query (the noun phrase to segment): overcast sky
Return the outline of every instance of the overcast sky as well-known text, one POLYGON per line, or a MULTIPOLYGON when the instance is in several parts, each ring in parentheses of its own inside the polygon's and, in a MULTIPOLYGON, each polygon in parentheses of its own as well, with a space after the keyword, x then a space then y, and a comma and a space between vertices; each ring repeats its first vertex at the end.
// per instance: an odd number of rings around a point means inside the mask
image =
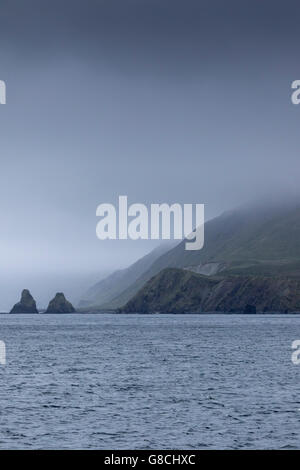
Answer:
POLYGON ((291 105, 291 82, 300 78, 299 44, 300 40, 299 18, 300 5, 297 1, 241 0, 97 0, 0 0, 0 78, 7 84, 7 105, 0 105, 0 206, 1 210, 0 255, 0 310, 9 308, 18 298, 21 287, 28 287, 41 304, 56 290, 65 290, 71 295, 86 287, 105 271, 128 264, 152 248, 152 242, 103 242, 96 238, 96 207, 103 202, 116 202, 119 195, 128 195, 130 203, 138 202, 147 204, 159 202, 205 203, 207 219, 269 191, 297 190, 299 185, 300 107, 291 105))

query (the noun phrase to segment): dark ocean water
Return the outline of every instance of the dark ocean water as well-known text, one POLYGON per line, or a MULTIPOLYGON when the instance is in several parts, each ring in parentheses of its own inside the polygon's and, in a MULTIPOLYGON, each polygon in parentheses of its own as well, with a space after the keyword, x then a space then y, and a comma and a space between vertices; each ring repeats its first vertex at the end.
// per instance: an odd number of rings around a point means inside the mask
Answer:
POLYGON ((204 449, 215 448, 238 449, 300 448, 300 367, 291 363, 291 342, 300 337, 300 316, 284 315, 249 316, 245 315, 127 315, 0 315, 0 340, 6 341, 7 365, 0 367, 0 449, 77 449, 82 448, 105 449, 156 449, 163 448, 204 449))

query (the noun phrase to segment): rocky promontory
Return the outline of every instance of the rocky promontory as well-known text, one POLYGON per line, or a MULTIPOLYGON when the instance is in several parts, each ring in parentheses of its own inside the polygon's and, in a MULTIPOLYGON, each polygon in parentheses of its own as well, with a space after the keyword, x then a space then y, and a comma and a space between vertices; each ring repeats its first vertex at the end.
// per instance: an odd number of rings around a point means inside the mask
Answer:
POLYGON ((180 269, 170 268, 162 271, 147 282, 141 290, 123 307, 119 309, 119 313, 137 312, 142 313, 194 313, 217 312, 253 314, 257 313, 278 312, 286 313, 291 312, 300 312, 300 278, 276 278, 261 276, 247 276, 209 277, 180 269))
POLYGON ((15 314, 16 313, 38 313, 35 300, 34 299, 27 288, 22 291, 20 302, 16 303, 10 312, 11 313, 15 314))
POLYGON ((57 293, 55 297, 51 300, 45 313, 75 313, 76 311, 72 304, 68 301, 66 299, 63 293, 57 293))

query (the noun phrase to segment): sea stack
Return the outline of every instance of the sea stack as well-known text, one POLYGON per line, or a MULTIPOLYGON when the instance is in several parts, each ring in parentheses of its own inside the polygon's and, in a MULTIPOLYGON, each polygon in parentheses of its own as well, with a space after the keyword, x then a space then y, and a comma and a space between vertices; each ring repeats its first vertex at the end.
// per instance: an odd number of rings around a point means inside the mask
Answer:
POLYGON ((63 293, 57 293, 55 297, 51 300, 45 313, 75 313, 76 311, 71 303, 67 301, 63 293))
POLYGON ((22 290, 21 299, 17 304, 15 304, 10 313, 38 313, 35 300, 27 289, 22 290))

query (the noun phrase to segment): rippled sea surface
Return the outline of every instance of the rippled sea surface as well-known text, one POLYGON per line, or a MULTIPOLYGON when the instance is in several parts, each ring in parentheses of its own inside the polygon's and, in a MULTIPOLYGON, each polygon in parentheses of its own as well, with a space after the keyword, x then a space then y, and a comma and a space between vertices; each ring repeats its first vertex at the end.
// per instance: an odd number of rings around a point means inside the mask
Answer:
POLYGON ((283 315, 87 315, 0 315, 0 339, 6 342, 7 364, 0 367, 0 448, 17 449, 161 449, 202 449, 215 448, 238 449, 300 448, 300 367, 291 363, 291 341, 300 338, 300 316, 283 315))

